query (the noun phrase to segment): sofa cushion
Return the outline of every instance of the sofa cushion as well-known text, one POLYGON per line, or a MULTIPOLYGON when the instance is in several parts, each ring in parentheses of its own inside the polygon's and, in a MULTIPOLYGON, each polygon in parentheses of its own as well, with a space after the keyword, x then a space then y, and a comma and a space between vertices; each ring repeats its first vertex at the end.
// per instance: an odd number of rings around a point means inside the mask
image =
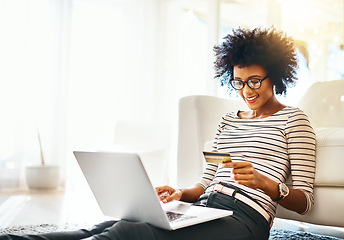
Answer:
POLYGON ((344 128, 326 128, 322 127, 320 128, 315 128, 316 138, 317 143, 316 152, 316 167, 315 186, 344 186, 344 176, 343 172, 344 166, 344 128))

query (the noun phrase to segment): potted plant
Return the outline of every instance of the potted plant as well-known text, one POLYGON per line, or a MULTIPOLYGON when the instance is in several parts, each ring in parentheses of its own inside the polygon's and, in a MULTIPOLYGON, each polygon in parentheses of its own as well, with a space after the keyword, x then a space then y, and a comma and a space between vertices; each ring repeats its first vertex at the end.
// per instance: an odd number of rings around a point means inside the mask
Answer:
POLYGON ((55 189, 58 187, 60 178, 60 170, 58 165, 46 164, 44 158, 40 135, 38 130, 37 128, 37 133, 40 151, 40 164, 26 166, 25 172, 26 174, 26 182, 29 188, 32 189, 55 189))

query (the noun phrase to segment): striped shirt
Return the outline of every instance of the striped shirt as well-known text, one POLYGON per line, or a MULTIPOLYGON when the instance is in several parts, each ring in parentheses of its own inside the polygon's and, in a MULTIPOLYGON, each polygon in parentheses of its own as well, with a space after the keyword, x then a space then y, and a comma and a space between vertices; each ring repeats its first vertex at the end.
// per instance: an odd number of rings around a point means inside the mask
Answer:
MULTIPOLYGON (((309 122, 307 117, 300 109, 292 107, 285 107, 285 108, 266 118, 258 119, 243 119, 238 117, 236 113, 229 113, 224 116, 218 127, 213 146, 213 151, 224 152, 230 153, 233 161, 249 161, 258 172, 272 179, 277 182, 286 182, 288 176, 291 174, 293 188, 301 190, 305 195, 307 199, 307 208, 303 214, 310 210, 314 202, 313 191, 313 186, 315 174, 315 134, 309 122)), ((236 186, 240 188, 258 202, 269 214, 273 219, 276 213, 277 203, 274 201, 260 189, 253 189, 239 184, 234 181, 231 168, 224 168, 216 164, 208 163, 199 184, 206 189, 205 192, 212 190, 206 188, 217 183, 222 182, 236 186)))

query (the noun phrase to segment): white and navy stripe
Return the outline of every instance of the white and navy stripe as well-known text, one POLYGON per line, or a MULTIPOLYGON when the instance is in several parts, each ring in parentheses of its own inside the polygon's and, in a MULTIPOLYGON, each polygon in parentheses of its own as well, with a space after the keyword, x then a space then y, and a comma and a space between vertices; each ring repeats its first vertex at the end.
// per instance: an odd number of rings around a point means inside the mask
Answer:
MULTIPOLYGON (((313 192, 313 186, 315 174, 315 134, 309 122, 307 117, 299 108, 287 107, 266 118, 258 119, 242 119, 238 117, 236 113, 230 113, 225 115, 219 125, 213 146, 213 151, 224 152, 230 153, 233 161, 250 161, 256 170, 261 173, 278 182, 285 182, 290 173, 292 177, 293 188, 302 190, 307 198, 307 208, 304 213, 308 212, 314 203, 313 192)), ((236 183, 232 178, 232 169, 228 168, 222 168, 216 164, 208 163, 205 170, 202 178, 199 184, 205 188, 219 182, 231 184, 239 187, 263 206, 272 218, 275 216, 277 204, 267 195, 261 190, 253 189, 236 183)))

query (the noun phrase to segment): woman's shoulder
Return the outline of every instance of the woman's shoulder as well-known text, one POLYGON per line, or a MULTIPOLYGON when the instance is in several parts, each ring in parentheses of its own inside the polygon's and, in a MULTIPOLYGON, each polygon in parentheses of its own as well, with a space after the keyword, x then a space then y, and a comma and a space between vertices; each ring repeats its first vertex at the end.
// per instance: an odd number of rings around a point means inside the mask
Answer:
POLYGON ((239 109, 238 111, 234 111, 228 112, 223 115, 222 120, 232 120, 239 119, 238 114, 240 111, 239 109))
POLYGON ((290 115, 289 116, 289 118, 299 118, 304 119, 304 118, 308 119, 308 117, 306 113, 301 109, 297 107, 289 106, 288 106, 281 110, 283 111, 280 111, 284 114, 290 115))
POLYGON ((221 127, 223 127, 230 124, 234 123, 236 121, 241 119, 237 116, 237 112, 233 112, 235 111, 231 112, 228 112, 224 114, 220 120, 219 125, 221 127))
POLYGON ((286 112, 289 112, 286 124, 287 124, 287 128, 285 129, 293 129, 296 127, 302 128, 311 129, 310 132, 313 132, 313 128, 312 128, 311 124, 307 115, 302 109, 295 107, 288 107, 288 109, 286 109, 286 112))
POLYGON ((286 107, 282 109, 276 113, 271 116, 279 117, 283 117, 288 119, 289 118, 308 118, 305 112, 299 108, 297 107, 290 106, 286 106, 286 107))

